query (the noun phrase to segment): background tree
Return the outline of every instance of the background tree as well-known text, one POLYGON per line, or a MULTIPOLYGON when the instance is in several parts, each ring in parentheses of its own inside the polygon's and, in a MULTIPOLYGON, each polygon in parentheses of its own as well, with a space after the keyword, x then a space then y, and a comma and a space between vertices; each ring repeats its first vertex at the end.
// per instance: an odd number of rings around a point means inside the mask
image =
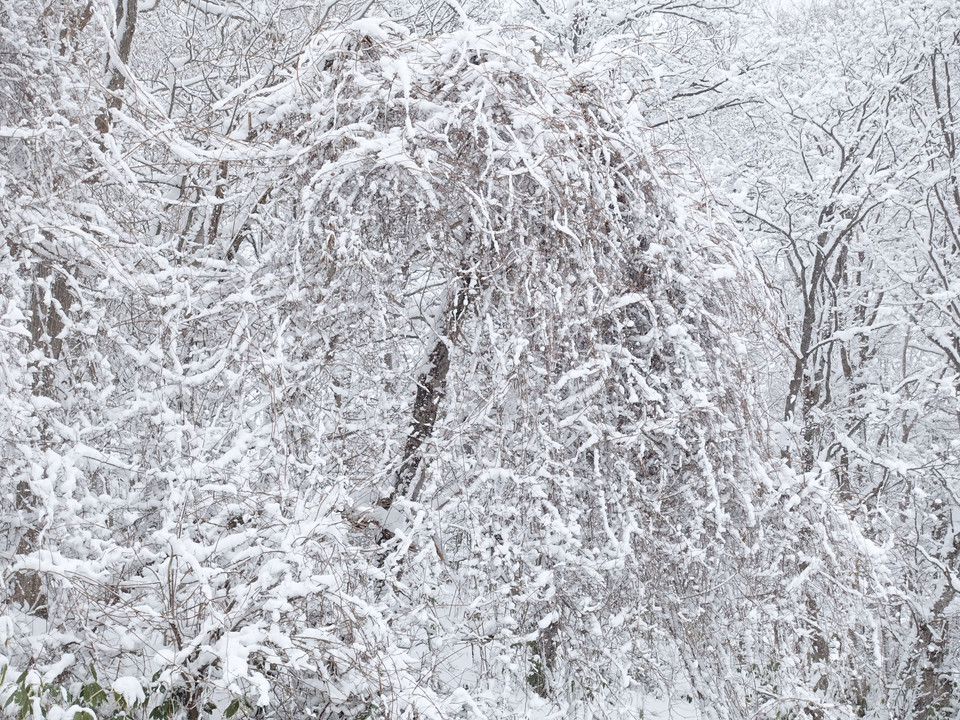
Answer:
MULTIPOLYGON (((809 607, 808 622, 819 638, 809 658, 812 684, 827 704, 855 697, 862 713, 880 713, 882 705, 911 718, 949 712, 952 640, 949 620, 950 552, 952 491, 944 410, 941 380, 950 375, 943 315, 925 317, 916 309, 946 288, 942 249, 949 234, 943 180, 949 177, 949 112, 936 98, 955 61, 955 14, 951 8, 907 3, 860 4, 827 8, 814 5, 777 16, 763 15, 741 27, 746 65, 758 70, 718 89, 731 111, 667 126, 720 161, 703 168, 739 211, 771 286, 780 290, 779 330, 772 333, 782 346, 781 373, 773 372, 769 398, 773 418, 784 407, 778 445, 793 467, 832 492, 856 529, 886 551, 867 546, 869 555, 827 575, 841 594, 822 587, 809 607), (822 598, 846 596, 873 608, 862 630, 829 629, 822 598), (864 684, 863 656, 876 656, 879 673, 864 684), (848 652, 845 673, 816 670, 848 652), (940 278, 939 289, 918 290, 917 278, 940 278), (847 690, 831 689, 821 678, 845 676, 847 690), (871 566, 867 586, 852 582, 871 566), (928 173, 934 165, 942 168, 936 180, 928 173)), ((797 569, 814 567, 806 560, 797 569)))

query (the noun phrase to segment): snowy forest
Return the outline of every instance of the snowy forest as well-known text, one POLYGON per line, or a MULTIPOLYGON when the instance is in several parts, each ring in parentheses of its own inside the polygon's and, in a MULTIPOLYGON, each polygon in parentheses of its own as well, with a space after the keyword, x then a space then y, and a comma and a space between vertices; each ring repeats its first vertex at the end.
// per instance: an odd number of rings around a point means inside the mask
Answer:
POLYGON ((960 3, 940 0, 0 0, 0 707, 16 720, 843 720, 950 720, 960 715, 960 3))

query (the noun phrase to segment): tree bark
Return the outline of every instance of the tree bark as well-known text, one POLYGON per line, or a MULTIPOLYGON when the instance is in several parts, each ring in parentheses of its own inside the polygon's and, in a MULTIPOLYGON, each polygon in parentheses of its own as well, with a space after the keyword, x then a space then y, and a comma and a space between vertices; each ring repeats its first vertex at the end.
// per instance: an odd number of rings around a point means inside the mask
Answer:
MULTIPOLYGON (((455 339, 458 335, 468 304, 468 293, 473 279, 468 275, 462 272, 455 280, 440 321, 434 329, 435 338, 428 352, 426 367, 418 377, 416 394, 413 403, 411 424, 390 494, 378 504, 388 511, 397 498, 409 493, 423 462, 422 446, 432 436, 442 400, 446 393, 448 375, 450 366, 450 350, 455 339)), ((381 542, 393 536, 388 528, 383 528, 381 542)), ((414 487, 414 498, 418 493, 418 487, 414 487)))
MULTIPOLYGON (((61 359, 63 350, 63 334, 72 299, 66 279, 62 273, 53 271, 50 261, 43 261, 38 267, 31 300, 30 335, 30 351, 40 350, 44 358, 34 365, 32 392, 34 396, 55 399, 55 363, 61 359), (45 302, 44 290, 39 281, 44 278, 49 280, 49 303, 45 302)), ((15 508, 26 526, 18 541, 16 555, 28 555, 38 550, 40 540, 39 513, 41 500, 36 495, 27 480, 23 479, 18 483, 15 501, 15 508)), ((36 570, 21 570, 14 576, 12 599, 23 606, 26 612, 42 618, 47 617, 48 606, 40 572, 36 570)), ((40 421, 41 448, 50 447, 50 424, 42 417, 40 421)))
POLYGON ((119 35, 116 39, 117 47, 117 53, 115 59, 108 50, 108 69, 112 72, 107 87, 106 105, 96 119, 96 126, 101 135, 109 132, 111 125, 111 110, 118 109, 123 105, 118 93, 125 87, 126 76, 119 65, 126 65, 129 59, 133 39, 136 29, 138 6, 137 0, 118 0, 116 11, 117 31, 119 35))

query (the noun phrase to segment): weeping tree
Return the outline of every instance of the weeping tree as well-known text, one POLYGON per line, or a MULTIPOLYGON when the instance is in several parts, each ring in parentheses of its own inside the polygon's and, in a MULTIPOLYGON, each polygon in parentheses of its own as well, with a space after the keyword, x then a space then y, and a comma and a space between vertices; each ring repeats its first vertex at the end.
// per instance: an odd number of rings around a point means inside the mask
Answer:
POLYGON ((425 42, 388 23, 366 23, 316 38, 286 81, 248 105, 262 148, 285 148, 265 217, 284 218, 270 250, 284 258, 283 279, 296 297, 289 327, 305 369, 290 404, 305 418, 323 413, 322 451, 351 494, 355 521, 373 552, 373 598, 406 639, 425 686, 442 695, 452 682, 478 698, 501 698, 503 713, 519 694, 567 708, 627 706, 673 669, 703 702, 736 716, 763 701, 747 684, 756 684, 767 630, 763 618, 778 581, 767 554, 782 535, 775 483, 761 473, 742 347, 729 331, 751 280, 728 229, 680 180, 667 177, 644 135, 642 116, 616 90, 630 56, 606 51, 578 64, 544 52, 536 34, 467 31, 425 42))

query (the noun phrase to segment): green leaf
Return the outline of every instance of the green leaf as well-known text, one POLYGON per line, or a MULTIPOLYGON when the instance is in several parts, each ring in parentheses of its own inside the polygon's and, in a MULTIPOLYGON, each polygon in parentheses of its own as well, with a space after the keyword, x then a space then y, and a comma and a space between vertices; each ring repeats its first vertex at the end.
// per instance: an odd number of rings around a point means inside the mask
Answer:
POLYGON ((83 686, 81 693, 81 697, 94 708, 99 707, 107 698, 106 692, 96 681, 83 686))
POLYGON ((12 701, 19 709, 17 716, 19 720, 23 720, 30 711, 31 703, 31 695, 29 686, 21 686, 12 694, 8 704, 12 701))
POLYGON ((149 716, 150 720, 164 720, 172 715, 172 703, 169 698, 152 710, 149 716))
POLYGON ((239 699, 234 699, 227 707, 224 713, 224 718, 228 720, 236 714, 240 706, 240 702, 239 699))

